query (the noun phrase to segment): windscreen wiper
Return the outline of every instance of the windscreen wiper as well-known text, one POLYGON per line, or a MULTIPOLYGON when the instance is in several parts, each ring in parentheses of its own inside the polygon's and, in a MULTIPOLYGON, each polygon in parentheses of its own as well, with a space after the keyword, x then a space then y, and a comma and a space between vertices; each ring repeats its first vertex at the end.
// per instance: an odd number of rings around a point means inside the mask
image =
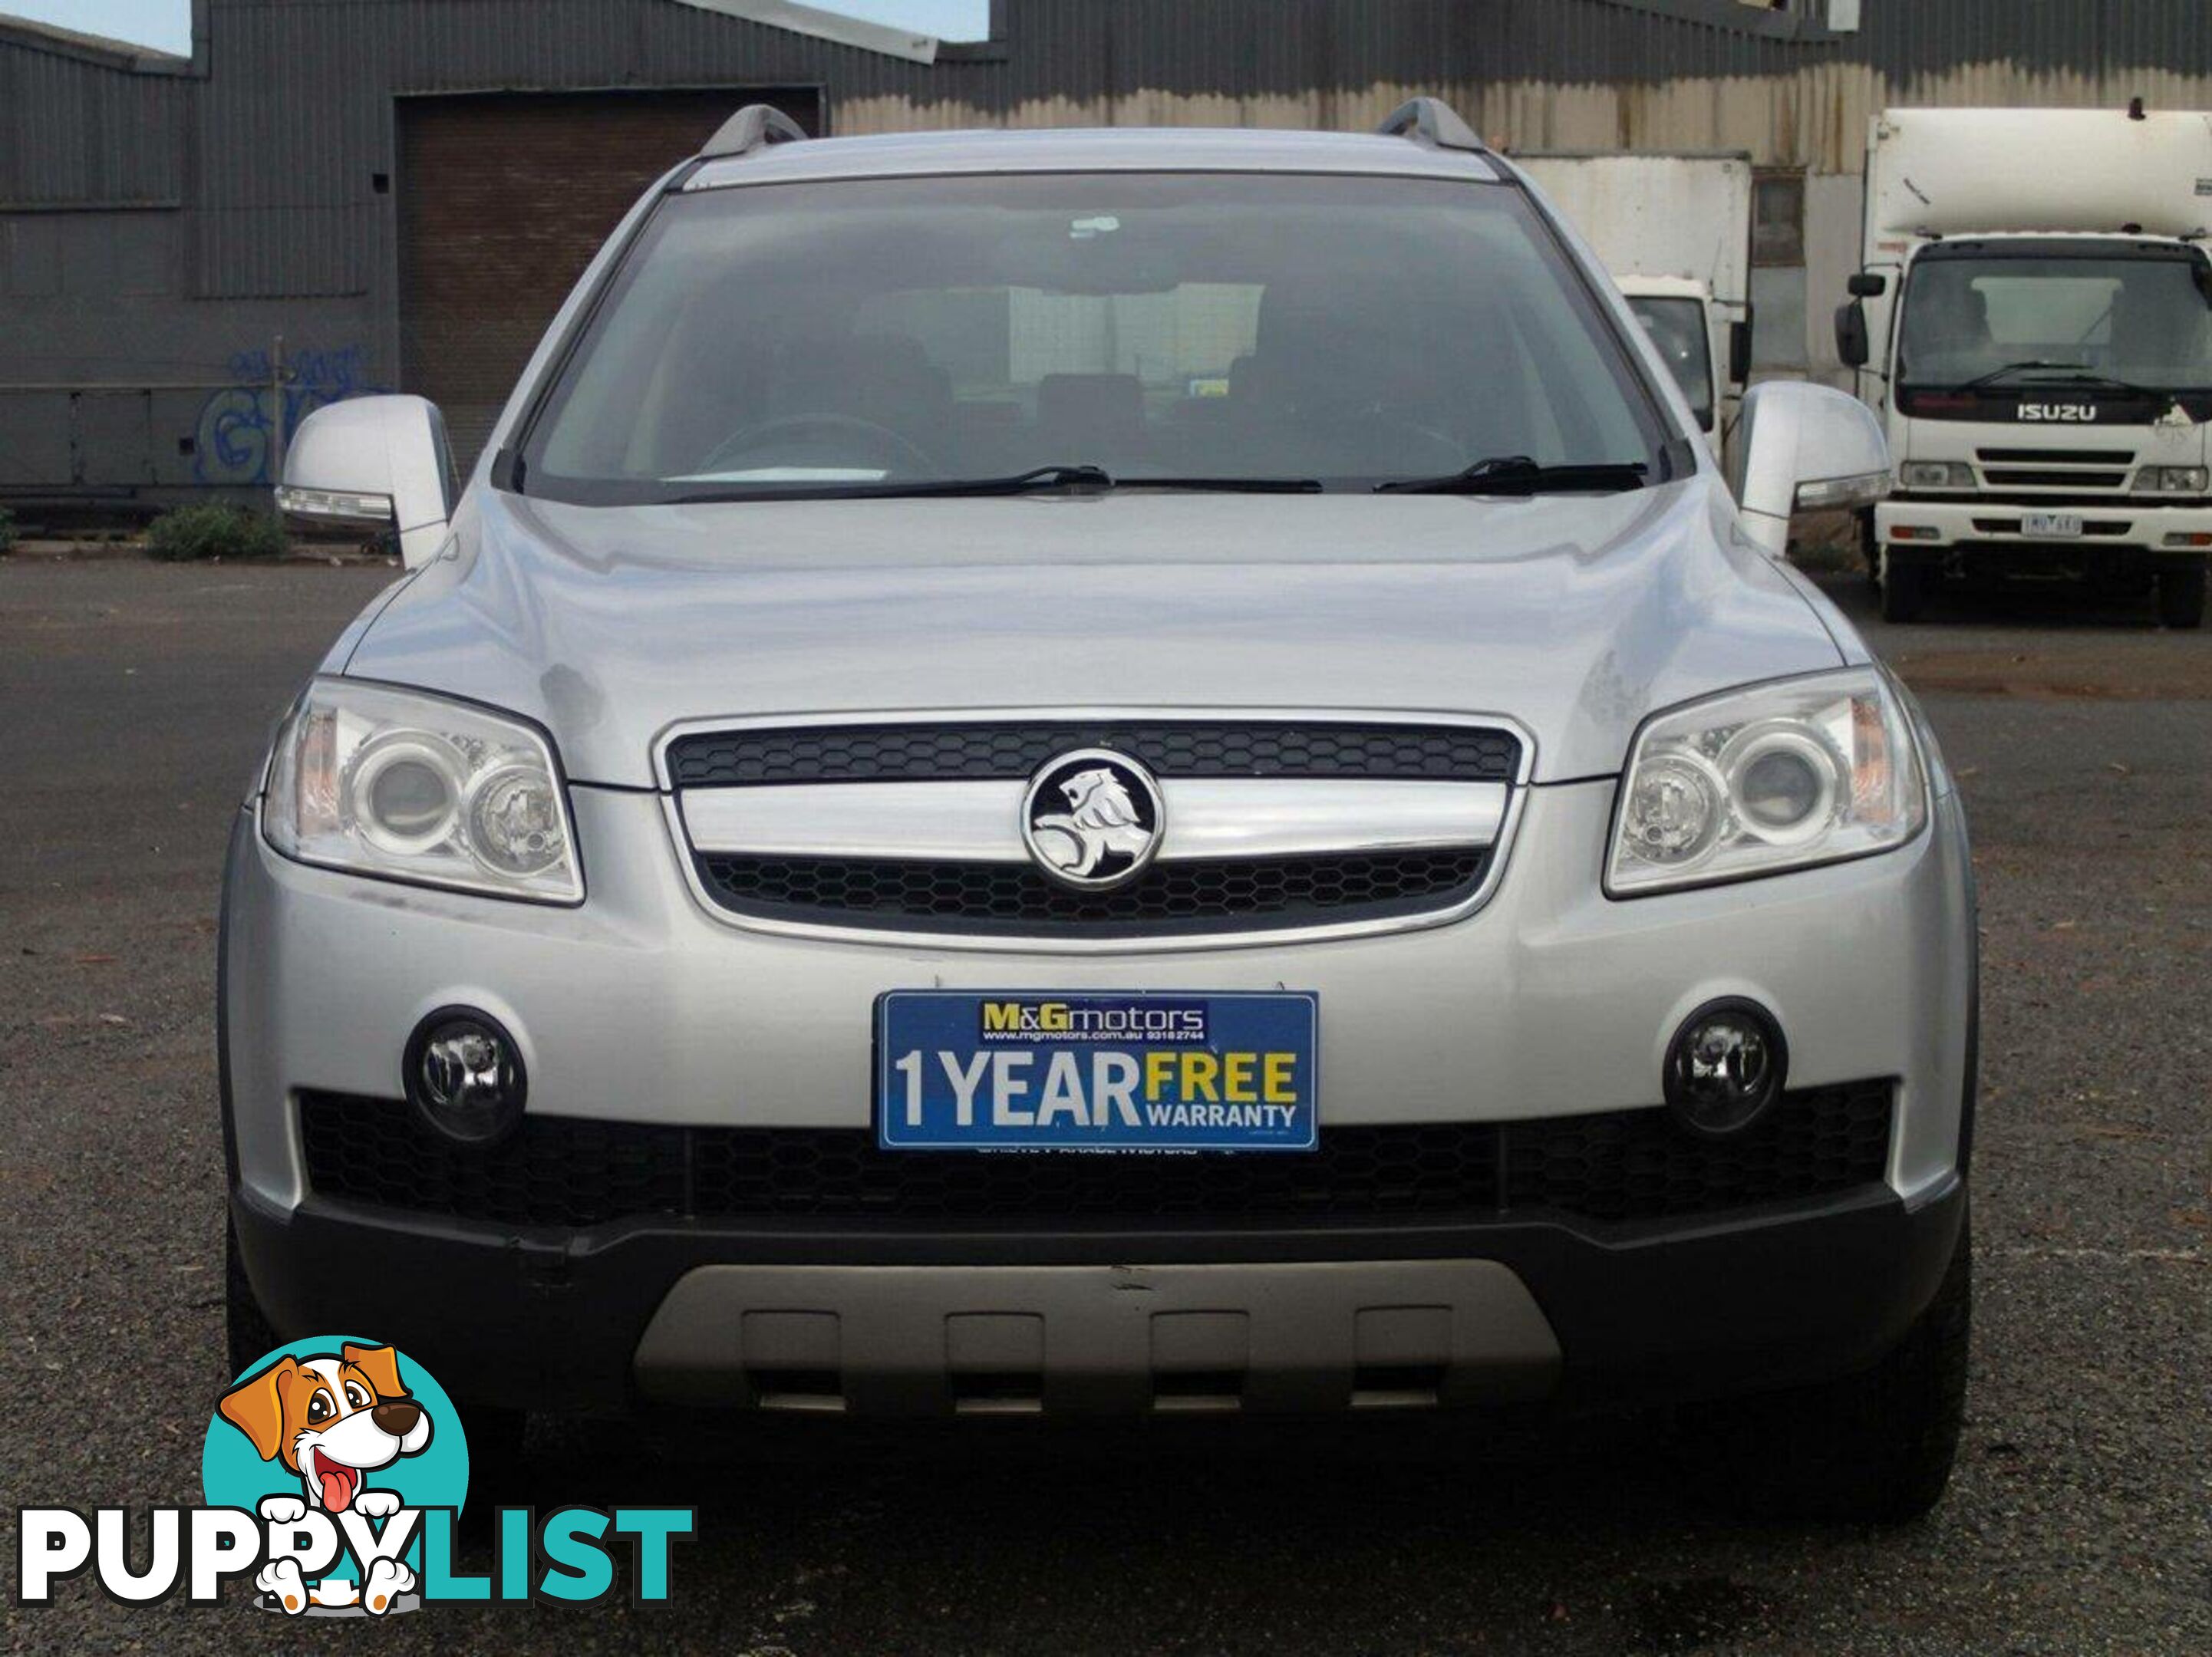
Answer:
POLYGON ((1644 487, 1650 468, 1644 463, 1577 463, 1542 465, 1525 454, 1481 458, 1457 472, 1433 477, 1387 481, 1374 487, 1376 493, 1531 495, 1541 493, 1613 492, 1644 487))
POLYGON ((2112 376, 2083 365, 2061 365, 2066 372, 2051 373, 2049 377, 2052 383, 2087 385, 2142 398, 2169 398, 2172 393, 2112 376))
POLYGON ((2008 363, 1968 381, 1956 389, 1964 391, 1971 391, 1994 385, 2015 374, 2034 371, 2085 369, 2087 365, 2051 361, 2030 359, 2008 363))
POLYGON ((1106 489, 1114 486, 1110 476, 1096 465, 1047 465, 1010 476, 970 479, 767 483, 757 488, 729 487, 676 495, 676 504, 707 504, 790 500, 830 500, 1018 495, 1060 489, 1106 489))
POLYGON ((678 497, 682 504, 787 500, 966 497, 1022 495, 1060 489, 1100 492, 1119 489, 1149 489, 1251 493, 1319 493, 1323 487, 1318 479, 1290 477, 1138 476, 1118 480, 1096 464, 1054 464, 1007 476, 980 478, 802 484, 773 484, 757 489, 725 489, 678 497))
POLYGON ((1970 381, 1958 389, 1964 392, 1986 388, 2015 374, 2039 373, 2059 383, 2095 385, 2127 394, 2146 397, 2166 396, 2170 394, 2108 375, 2083 363, 2038 360, 2028 360, 2006 365, 1970 381))

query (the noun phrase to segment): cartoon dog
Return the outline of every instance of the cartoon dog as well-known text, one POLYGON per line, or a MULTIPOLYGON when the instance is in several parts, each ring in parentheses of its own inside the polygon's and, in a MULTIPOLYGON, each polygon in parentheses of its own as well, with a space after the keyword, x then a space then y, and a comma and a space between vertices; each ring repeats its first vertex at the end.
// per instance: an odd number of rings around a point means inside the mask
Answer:
MULTIPOLYGON (((404 1504, 396 1490, 363 1489, 365 1473, 424 1450, 432 1437, 431 1417, 401 1385, 394 1349, 344 1344, 337 1356, 288 1357, 240 1382, 221 1400, 220 1414, 244 1434, 264 1460, 275 1460, 301 1477, 306 1498, 274 1495, 260 1503, 261 1517, 273 1523, 296 1523, 313 1506, 335 1517, 350 1509, 371 1519, 387 1519, 404 1504)), ((264 1567, 255 1583, 293 1615, 313 1604, 332 1607, 355 1604, 354 1584, 336 1580, 307 1587, 296 1561, 288 1559, 264 1567)), ((415 1587, 415 1573, 398 1560, 377 1560, 358 1591, 360 1604, 372 1614, 383 1615, 398 1594, 415 1587)))

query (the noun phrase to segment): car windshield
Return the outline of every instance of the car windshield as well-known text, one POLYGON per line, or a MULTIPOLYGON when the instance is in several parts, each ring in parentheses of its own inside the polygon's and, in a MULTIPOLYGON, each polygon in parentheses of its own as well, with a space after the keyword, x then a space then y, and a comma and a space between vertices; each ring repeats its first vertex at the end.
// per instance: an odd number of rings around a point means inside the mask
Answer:
POLYGON ((1921 259, 1905 289, 1899 379, 1917 387, 1952 390, 1994 375, 2008 383, 2099 377, 2166 391, 2212 388, 2212 318, 2197 258, 2165 254, 2145 257, 1947 257, 1921 259))
POLYGON ((1590 291, 1518 189, 1502 185, 1377 177, 1113 173, 950 177, 732 187, 679 195, 662 203, 633 248, 520 446, 526 492, 592 505, 951 485, 1064 467, 1099 468, 1115 484, 1286 482, 1336 489, 1447 474, 1491 457, 1526 457, 1540 464, 1641 466, 1652 480, 1667 475, 1658 408, 1590 291))
POLYGON ((1701 424, 1710 424, 1714 405, 1711 366, 1704 305, 1694 298, 1632 295, 1627 302, 1667 364, 1701 424))

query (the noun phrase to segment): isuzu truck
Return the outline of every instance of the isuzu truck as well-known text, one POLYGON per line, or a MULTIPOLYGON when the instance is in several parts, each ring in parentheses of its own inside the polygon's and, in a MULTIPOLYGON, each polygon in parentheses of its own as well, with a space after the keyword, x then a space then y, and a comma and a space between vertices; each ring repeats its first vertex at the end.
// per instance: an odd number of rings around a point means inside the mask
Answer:
POLYGON ((1899 488, 1867 516, 1867 552, 1888 620, 1915 620, 1939 582, 2080 578, 2137 592, 2154 584, 2161 622, 2177 628, 2201 624, 2212 521, 2206 422, 2212 416, 2212 270, 2204 243, 2212 219, 2212 114, 2146 112, 2139 102, 2129 110, 1892 110, 1873 121, 1867 155, 1863 261, 1837 319, 1838 348, 1864 398, 1885 421, 1899 488))
POLYGON ((1554 154, 1517 155, 1516 161, 1592 246, 1685 392, 1708 444, 1718 453, 1750 370, 1751 312, 1749 295, 1753 170, 1748 154, 1554 154))

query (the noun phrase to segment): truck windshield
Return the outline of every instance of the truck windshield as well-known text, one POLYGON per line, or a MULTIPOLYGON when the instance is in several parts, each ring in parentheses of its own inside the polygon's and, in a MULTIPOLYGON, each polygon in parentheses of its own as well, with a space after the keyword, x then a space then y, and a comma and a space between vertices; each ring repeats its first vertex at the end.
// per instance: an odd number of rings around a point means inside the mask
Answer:
POLYGON ((1701 426, 1711 426, 1714 406, 1714 390, 1705 307, 1694 298, 1630 295, 1627 302, 1664 359, 1701 426))
POLYGON ((2166 254, 2146 257, 1924 257, 1915 268, 1904 293, 1899 348, 1899 381, 1919 388, 1956 388, 2012 368, 2021 380, 2092 375, 2163 391, 2212 389, 2212 318, 2196 258, 2166 254))
POLYGON ((970 480, 1006 481, 1040 469, 1097 468, 1113 483, 1352 489, 1451 473, 1487 456, 1526 456, 1541 466, 1642 466, 1653 481, 1668 476, 1661 410, 1589 288, 1520 191, 1509 185, 1375 177, 1105 173, 937 177, 730 187, 672 197, 655 210, 520 446, 524 492, 591 505, 957 488, 970 480))

